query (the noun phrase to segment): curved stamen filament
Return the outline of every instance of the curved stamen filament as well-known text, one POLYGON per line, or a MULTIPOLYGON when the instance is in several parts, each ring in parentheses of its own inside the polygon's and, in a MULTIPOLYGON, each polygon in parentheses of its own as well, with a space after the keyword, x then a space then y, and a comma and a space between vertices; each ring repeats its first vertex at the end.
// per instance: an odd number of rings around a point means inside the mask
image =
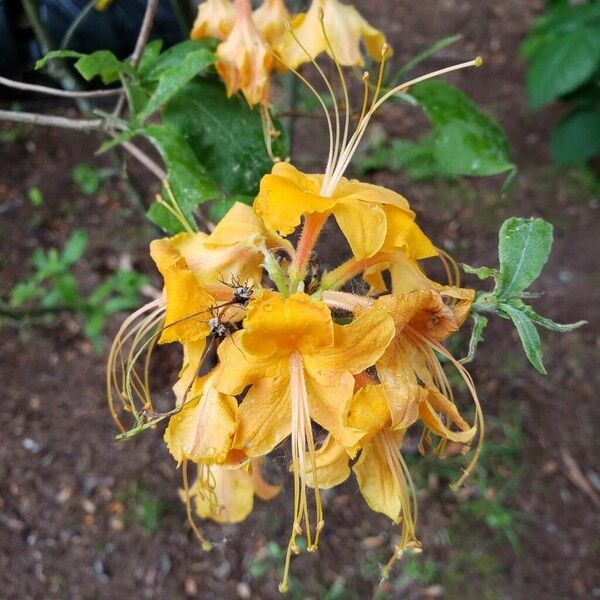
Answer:
MULTIPOLYGON (((286 63, 279 53, 277 53, 274 49, 267 45, 266 47, 270 53, 290 71, 299 78, 301 82, 305 85, 318 101, 324 113, 327 124, 330 142, 328 158, 327 163, 326 172, 330 169, 333 162, 334 149, 333 142, 334 136, 332 120, 326 105, 323 99, 316 89, 305 77, 300 74, 298 70, 286 63)), ((291 26, 288 21, 287 25, 291 30, 291 26)))
POLYGON ((396 547, 393 555, 386 565, 382 568, 382 577, 386 579, 392 566, 402 555, 406 549, 420 546, 416 536, 416 526, 418 515, 415 489, 407 466, 401 453, 401 449, 397 447, 397 443, 389 432, 381 432, 376 439, 376 443, 380 445, 392 476, 395 480, 400 492, 400 509, 399 522, 401 530, 400 541, 396 547))
MULTIPOLYGON (((350 115, 351 110, 348 91, 344 74, 331 43, 324 24, 324 11, 322 7, 319 7, 318 16, 322 33, 324 37, 326 45, 333 61, 337 69, 343 92, 345 116, 343 134, 341 144, 341 149, 345 148, 348 139, 350 115)), ((326 186, 328 182, 329 172, 326 171, 322 187, 326 186)))
POLYGON ((322 506, 317 478, 316 460, 315 456, 316 450, 312 430, 302 355, 296 351, 289 358, 290 374, 290 388, 292 409, 291 424, 292 468, 294 479, 294 510, 293 523, 287 550, 283 576, 279 589, 283 592, 287 591, 290 564, 292 554, 298 554, 299 550, 296 540, 297 536, 302 534, 302 522, 304 522, 305 532, 309 552, 317 549, 320 533, 324 525, 322 506), (307 471, 306 458, 307 453, 311 462, 310 467, 312 471, 315 500, 315 509, 316 525, 314 529, 314 542, 308 505, 306 475, 307 471))
POLYGON ((415 330, 411 328, 412 333, 438 352, 453 364, 460 374, 468 388, 474 403, 475 409, 475 424, 479 430, 478 442, 474 453, 468 465, 464 468, 463 473, 459 479, 450 486, 453 491, 457 491, 464 482, 471 474, 476 465, 481 453, 485 431, 483 415, 480 403, 477 394, 474 383, 471 376, 462 364, 460 364, 442 344, 428 339, 415 330))
POLYGON ((201 543, 203 549, 207 551, 213 548, 211 544, 203 535, 196 524, 191 511, 191 503, 188 476, 187 465, 188 461, 184 460, 182 467, 182 473, 184 497, 188 522, 195 535, 201 543))
POLYGON ((334 190, 343 174, 346 170, 365 132, 367 126, 372 116, 383 103, 392 96, 419 83, 451 72, 470 67, 482 65, 481 57, 477 57, 476 59, 441 69, 414 79, 399 85, 386 92, 381 98, 373 102, 370 108, 358 124, 346 147, 343 149, 325 193, 330 194, 334 190))

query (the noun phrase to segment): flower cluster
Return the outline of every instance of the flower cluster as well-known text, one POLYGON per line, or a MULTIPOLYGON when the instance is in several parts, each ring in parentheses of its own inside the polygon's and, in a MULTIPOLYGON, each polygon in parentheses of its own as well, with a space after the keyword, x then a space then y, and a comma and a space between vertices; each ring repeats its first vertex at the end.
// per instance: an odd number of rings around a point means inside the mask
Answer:
POLYGON ((353 6, 345 5, 336 0, 313 0, 307 13, 290 15, 283 0, 265 0, 259 8, 252 12, 250 0, 207 0, 198 6, 197 16, 191 34, 192 40, 210 37, 222 40, 217 49, 217 71, 225 84, 229 96, 241 90, 249 105, 268 105, 270 101, 270 74, 275 69, 282 72, 288 69, 294 70, 304 63, 311 61, 321 53, 326 52, 344 66, 361 66, 365 63, 359 46, 362 40, 370 57, 378 61, 381 57, 381 49, 385 41, 384 34, 369 25, 353 6), (328 32, 328 40, 323 36, 321 22, 328 32))
MULTIPOLYGON (((325 48, 334 61, 340 78, 344 111, 335 103, 334 114, 324 111, 331 139, 325 172, 307 175, 288 162, 278 162, 262 180, 252 207, 237 202, 211 233, 183 233, 151 243, 151 255, 165 282, 162 296, 136 312, 123 324, 110 353, 108 381, 110 407, 124 439, 168 419, 164 440, 183 473, 183 495, 193 529, 206 547, 210 546, 192 518, 192 505, 200 517, 222 522, 240 522, 252 511, 255 495, 264 500, 272 499, 280 489, 262 479, 261 463, 280 445, 288 444, 295 500, 281 591, 287 587, 291 556, 299 552, 298 536, 306 537, 308 551, 316 551, 325 520, 320 491, 343 483, 353 472, 369 508, 386 515, 400 528, 400 541, 385 570, 408 548, 418 549, 415 493, 402 452, 406 437, 420 431, 419 450, 424 454, 431 445, 441 458, 448 442, 466 453, 477 438, 472 459, 457 484, 467 477, 477 458, 484 427, 473 380, 442 343, 464 323, 475 293, 460 286, 454 262, 423 233, 406 198, 391 190, 343 176, 373 114, 387 98, 410 87, 415 80, 381 93, 381 70, 374 90, 364 75, 365 95, 354 133, 350 134, 351 110, 342 65, 360 62, 356 35, 342 45, 343 15, 358 19, 354 10, 333 0, 316 0, 307 14, 294 20, 296 46, 312 56, 325 48), (155 344, 178 343, 183 349, 183 363, 174 389, 175 405, 169 412, 155 413, 149 390, 150 355, 155 344), (313 252, 326 221, 334 219, 353 256, 328 271, 313 263, 313 252), (440 357, 464 379, 475 406, 475 420, 470 424, 459 411, 440 357), (423 261, 437 258, 444 265, 447 281, 437 282, 424 272, 423 261), (126 429, 115 406, 118 402, 137 420, 134 428, 126 429), (196 465, 197 478, 188 482, 188 464, 196 465), (347 292, 349 283, 366 290, 364 294, 347 292), (301 228, 295 245, 287 238, 301 228)), ((247 1, 209 0, 200 7, 194 34, 224 37, 219 53, 222 61, 230 49, 241 53, 249 35, 262 36, 276 46, 281 31, 268 16, 283 11, 283 3, 271 0, 252 16, 247 1)), ((378 32, 359 22, 370 53, 376 43, 383 68, 389 49, 378 32)), ((229 90, 242 89, 250 101, 262 101, 264 90, 254 93, 243 78, 229 90)), ((293 66, 302 60, 285 50, 285 38, 280 42, 293 66)), ((229 85, 236 78, 223 66, 220 72, 229 85)), ((431 75, 479 64, 478 59, 431 75)))

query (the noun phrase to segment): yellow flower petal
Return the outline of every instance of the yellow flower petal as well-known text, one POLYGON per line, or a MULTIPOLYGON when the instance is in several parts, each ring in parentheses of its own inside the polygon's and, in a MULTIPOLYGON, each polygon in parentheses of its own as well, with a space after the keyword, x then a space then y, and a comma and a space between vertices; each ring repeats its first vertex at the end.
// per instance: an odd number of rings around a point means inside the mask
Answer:
POLYGON ((265 501, 269 501, 278 495, 281 490, 281 486, 271 484, 265 481, 262 475, 262 468, 263 458, 256 458, 251 461, 250 470, 252 477, 253 486, 255 495, 265 501))
POLYGON ((238 426, 234 442, 234 447, 243 450, 249 457, 256 457, 265 455, 281 442, 290 434, 291 426, 291 403, 289 375, 283 373, 277 378, 265 378, 258 381, 250 388, 244 399, 238 408, 238 426))
POLYGON ((359 389, 354 396, 350 404, 348 418, 348 425, 365 433, 365 437, 361 440, 361 444, 367 444, 371 437, 380 431, 391 426, 391 414, 383 385, 368 385, 359 389))
POLYGON ((266 175, 261 179, 259 193, 254 202, 254 209, 264 222, 267 227, 276 231, 285 236, 290 235, 300 223, 302 216, 311 213, 323 213, 329 211, 337 202, 332 199, 319 196, 322 175, 305 175, 288 163, 280 162, 274 165, 271 174, 266 175))
POLYGON ((377 435, 371 443, 362 450, 359 459, 353 467, 361 492, 367 503, 372 510, 385 514, 394 522, 398 522, 402 509, 402 494, 405 493, 401 486, 401 482, 394 470, 390 468, 388 456, 384 444, 377 435))
POLYGON ((385 311, 374 309, 368 309, 362 313, 351 323, 347 325, 334 325, 334 345, 329 348, 325 348, 317 354, 305 357, 305 364, 316 371, 322 370, 348 371, 354 374, 360 373, 374 364, 380 358, 394 336, 395 330, 393 321, 385 311))
POLYGON ((383 247, 383 251, 391 251, 397 249, 402 249, 410 259, 416 260, 430 257, 437 256, 438 252, 433 244, 425 235, 414 220, 414 214, 394 207, 386 207, 387 227, 387 235, 383 247))
POLYGON ((286 298, 277 293, 266 292, 250 303, 246 319, 244 321, 244 334, 242 340, 243 349, 253 355, 267 357, 277 354, 281 356, 288 355, 297 349, 302 353, 312 353, 323 347, 331 346, 333 342, 333 323, 330 310, 325 303, 313 301, 307 294, 298 293, 286 298))
POLYGON ((267 44, 276 49, 286 31, 285 21, 290 19, 290 15, 283 0, 264 0, 263 4, 253 12, 253 17, 257 27, 263 38, 267 44))
MULTIPOLYGON (((360 41, 364 42, 367 51, 374 60, 381 61, 381 53, 385 38, 384 34, 371 26, 359 13, 353 6, 343 4, 336 0, 314 0, 304 18, 295 23, 294 32, 301 44, 313 58, 325 51, 330 54, 319 20, 319 11, 323 9, 324 17, 324 26, 337 61, 343 66, 362 66, 364 62, 360 49, 360 41)), ((305 50, 288 34, 281 52, 285 62, 293 68, 308 61, 305 50)))
POLYGON ((382 207, 375 204, 353 199, 345 199, 337 204, 332 211, 341 230, 347 240, 354 255, 357 259, 369 258, 380 250, 386 236, 387 226, 386 215, 382 207))
POLYGON ((151 254, 163 276, 165 283, 166 309, 163 330, 158 343, 166 343, 177 341, 184 343, 189 343, 201 341, 208 335, 209 329, 207 323, 208 308, 214 305, 214 299, 202 289, 193 273, 187 266, 185 260, 167 240, 157 240, 151 243, 150 250, 151 254))
POLYGON ((244 468, 238 469, 229 469, 214 465, 210 467, 214 483, 213 493, 208 493, 197 482, 190 491, 194 494, 197 514, 203 518, 208 518, 220 523, 237 523, 243 521, 252 511, 254 500, 254 490, 252 477, 244 468))
MULTIPOLYGON (((349 461, 349 456, 344 447, 337 443, 330 434, 325 440, 323 444, 315 453, 315 461, 318 487, 321 489, 327 489, 339 485, 348 478, 350 474, 349 461)), ((315 482, 313 466, 309 455, 305 455, 305 462, 307 466, 306 477, 306 484, 315 488, 315 482)))
POLYGON ((351 448, 359 441, 363 434, 362 432, 347 426, 346 417, 354 386, 354 379, 349 371, 321 370, 314 368, 315 361, 309 361, 307 356, 305 362, 306 384, 311 418, 333 436, 344 447, 351 448))
POLYGON ((468 444, 473 438, 477 430, 475 426, 471 427, 461 416, 455 404, 437 390, 433 389, 428 389, 428 394, 427 401, 421 403, 419 406, 420 417, 428 428, 435 434, 445 439, 456 442, 468 444), (448 427, 444 423, 439 416, 439 413, 443 414, 447 422, 455 424, 459 427, 460 431, 453 431, 448 427))
POLYGON ((233 397, 220 393, 213 387, 210 376, 197 379, 190 389, 187 400, 179 412, 171 417, 164 436, 168 448, 179 465, 185 460, 190 460, 194 462, 217 463, 223 462, 231 445, 235 431, 236 425, 237 401, 233 397))
POLYGON ((191 385, 194 380, 197 376, 198 371, 201 365, 202 356, 205 348, 205 340, 191 343, 185 343, 183 346, 183 364, 179 374, 179 380, 173 385, 173 389, 176 399, 176 405, 179 406, 183 401, 189 387, 190 391, 187 395, 187 398, 191 398, 191 385))
POLYGON ((238 0, 235 5, 235 21, 233 27, 226 40, 219 45, 216 52, 218 60, 216 69, 226 86, 228 97, 241 90, 250 107, 258 104, 269 105, 269 89, 270 79, 269 74, 273 65, 273 59, 271 53, 267 50, 252 18, 251 6, 249 0, 238 0))
POLYGON ((235 18, 235 14, 232 2, 229 0, 206 0, 198 6, 198 12, 190 35, 191 39, 199 39, 211 37, 223 40, 228 36, 233 26, 235 18))

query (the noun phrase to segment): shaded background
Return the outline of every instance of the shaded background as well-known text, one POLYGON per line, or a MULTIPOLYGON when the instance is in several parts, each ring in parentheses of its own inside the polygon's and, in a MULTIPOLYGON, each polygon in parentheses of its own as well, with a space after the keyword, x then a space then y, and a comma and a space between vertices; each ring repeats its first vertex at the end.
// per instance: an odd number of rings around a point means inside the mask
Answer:
MULTIPOLYGON (((507 216, 541 216, 555 225, 554 254, 535 288, 544 294, 536 303, 541 313, 563 322, 586 319, 589 325, 568 335, 542 334, 549 376, 541 377, 526 362, 513 329, 505 322, 493 323, 471 368, 488 421, 488 448, 475 478, 456 496, 446 486, 458 471, 451 461, 415 460, 413 470, 420 492, 420 535, 425 551, 398 564, 390 581, 378 589, 378 565, 389 556, 397 536, 388 522, 368 510, 352 481, 326 497, 326 531, 319 554, 304 554, 293 562, 292 598, 436 598, 463 599, 600 598, 600 549, 594 487, 598 488, 598 314, 599 310, 598 191, 578 170, 560 170, 550 164, 547 140, 562 109, 555 106, 535 114, 527 110, 518 47, 543 5, 542 1, 378 0, 355 3, 373 24, 386 32, 395 50, 394 63, 400 65, 440 37, 462 32, 464 39, 428 61, 430 70, 483 53, 486 68, 454 75, 449 78, 505 127, 520 173, 510 196, 499 198, 502 177, 413 184, 395 172, 373 172, 369 179, 404 193, 419 215, 423 230, 462 263, 495 265, 498 227, 507 216)), ((4 598, 277 598, 278 571, 291 517, 291 489, 268 505, 260 502, 242 526, 203 526, 217 549, 204 555, 189 532, 178 496, 179 476, 157 430, 117 444, 104 399, 105 354, 96 353, 75 318, 63 315, 42 326, 4 322, 0 331, 2 399, 0 414, 0 596, 4 598)), ((0 141, 0 277, 4 291, 22 278, 33 248, 61 246, 73 228, 88 228, 92 246, 76 269, 79 280, 90 289, 120 264, 132 264, 161 286, 147 253, 147 243, 156 233, 136 209, 130 188, 120 179, 111 178, 93 198, 82 193, 71 178, 71 168, 82 162, 113 169, 108 159, 93 156, 99 140, 93 135, 49 129, 22 128, 15 139, 0 141), (27 193, 34 185, 44 194, 41 206, 33 207, 27 193)), ((407 106, 387 108, 378 125, 391 137, 417 135, 426 122, 407 106)), ((318 123, 296 121, 296 148, 304 166, 318 168, 314 150, 321 135, 318 123)), ((180 360, 175 348, 159 352, 153 373, 158 396, 166 399, 180 360)), ((69 103, 22 98, 23 109, 67 111, 69 103)), ((132 164, 134 178, 143 198, 152 198, 156 186, 132 164)), ((106 332, 107 345, 122 319, 115 316, 106 332)), ((273 467, 275 478, 284 476, 284 456, 273 467)))

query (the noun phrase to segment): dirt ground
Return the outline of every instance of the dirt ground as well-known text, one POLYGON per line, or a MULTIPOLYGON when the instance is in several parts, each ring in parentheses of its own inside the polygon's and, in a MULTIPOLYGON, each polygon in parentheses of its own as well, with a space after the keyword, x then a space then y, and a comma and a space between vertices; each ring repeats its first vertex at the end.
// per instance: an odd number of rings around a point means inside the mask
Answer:
MULTIPOLYGON (((526 365, 514 333, 506 322, 492 323, 472 369, 500 460, 481 465, 492 483, 482 492, 471 484, 456 497, 447 488, 447 475, 430 464, 422 471, 420 534, 425 553, 398 566, 391 580, 378 588, 378 565, 392 550, 396 535, 388 522, 368 510, 352 481, 326 499, 327 531, 318 555, 304 554, 293 562, 292 598, 328 598, 568 599, 600 597, 600 557, 598 506, 598 423, 600 264, 597 254, 599 199, 576 172, 561 172, 549 165, 548 137, 558 111, 550 109, 534 115, 527 111, 522 84, 524 69, 517 49, 542 1, 375 0, 358 4, 373 23, 388 32, 398 65, 440 37, 461 32, 465 38, 427 63, 432 69, 482 53, 487 67, 450 78, 500 121, 508 133, 520 174, 510 196, 499 199, 500 179, 415 184, 392 172, 372 173, 373 180, 402 192, 410 200, 427 234, 452 252, 459 262, 495 265, 497 228, 507 215, 540 216, 555 224, 555 245, 551 260, 536 286, 543 295, 535 302, 541 313, 563 322, 586 319, 589 325, 569 335, 543 333, 548 376, 542 377, 526 365), (509 481, 518 470, 514 488, 501 499, 507 514, 515 515, 516 544, 486 514, 477 516, 475 500, 495 501, 500 481, 509 481)), ((0 411, 0 598, 277 598, 278 547, 286 544, 291 511, 289 490, 267 505, 259 501, 249 519, 240 526, 203 526, 217 548, 204 555, 188 530, 178 494, 179 476, 157 430, 118 444, 104 400, 105 354, 96 354, 73 317, 61 316, 49 324, 4 324, 0 330, 2 400, 0 411)), ((145 250, 154 233, 127 198, 123 182, 114 179, 95 197, 87 197, 71 182, 70 169, 79 162, 108 165, 92 155, 98 141, 92 136, 59 130, 27 130, 14 142, 0 142, 0 290, 8 290, 27 270, 27 258, 35 247, 60 246, 73 228, 88 228, 92 241, 77 274, 89 289, 125 260, 160 284, 145 250), (26 198, 30 186, 39 186, 45 202, 35 209, 26 198)), ((423 123, 408 109, 393 108, 380 121, 391 135, 412 135, 423 123)), ((159 397, 167 398, 179 357, 173 349, 160 350, 155 376, 159 397)), ((309 148, 310 131, 298 125, 298 147, 309 148)), ((123 317, 112 318, 106 333, 107 345, 123 317)), ((137 173, 146 197, 151 198, 152 185, 137 173)), ((282 460, 276 477, 285 475, 282 460)))

